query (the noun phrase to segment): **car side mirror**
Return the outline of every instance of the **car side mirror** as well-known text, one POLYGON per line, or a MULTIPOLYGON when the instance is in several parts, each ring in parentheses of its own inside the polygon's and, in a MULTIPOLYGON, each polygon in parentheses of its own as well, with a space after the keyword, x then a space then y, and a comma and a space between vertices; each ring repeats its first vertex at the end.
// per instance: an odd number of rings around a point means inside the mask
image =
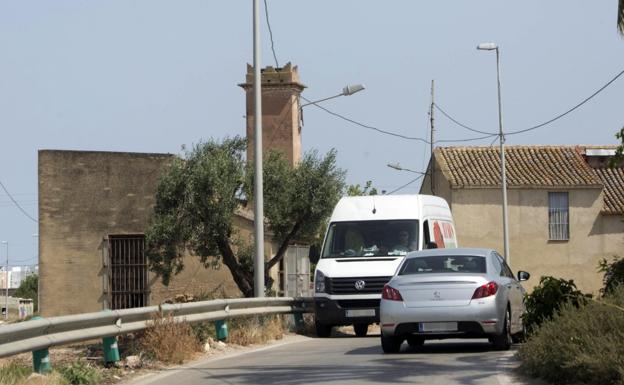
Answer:
POLYGON ((427 249, 437 249, 438 247, 436 242, 430 241, 432 242, 428 242, 426 246, 427 249))
POLYGON ((530 278, 530 274, 528 272, 524 271, 518 271, 517 275, 518 281, 525 281, 529 279, 530 278))

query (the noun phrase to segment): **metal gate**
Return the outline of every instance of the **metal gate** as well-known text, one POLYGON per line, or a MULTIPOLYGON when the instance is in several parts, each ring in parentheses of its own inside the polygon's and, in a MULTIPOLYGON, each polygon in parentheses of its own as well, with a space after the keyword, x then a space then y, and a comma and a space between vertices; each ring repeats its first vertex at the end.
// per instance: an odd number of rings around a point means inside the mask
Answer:
POLYGON ((306 297, 311 295, 309 250, 309 246, 303 246, 294 245, 289 246, 284 257, 284 266, 282 279, 284 284, 284 295, 288 297, 306 297))
POLYGON ((144 235, 111 235, 105 240, 106 244, 104 256, 104 265, 106 272, 106 276, 104 280, 107 303, 105 307, 114 310, 148 306, 149 291, 148 286, 148 274, 147 263, 144 250, 144 235))

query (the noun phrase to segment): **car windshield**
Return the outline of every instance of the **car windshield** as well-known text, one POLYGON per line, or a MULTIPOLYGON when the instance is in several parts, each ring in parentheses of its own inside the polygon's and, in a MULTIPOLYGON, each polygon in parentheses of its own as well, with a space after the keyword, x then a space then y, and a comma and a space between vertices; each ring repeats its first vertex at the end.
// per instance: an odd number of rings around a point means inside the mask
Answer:
POLYGON ((418 235, 418 220, 381 220, 373 221, 334 222, 330 224, 322 255, 322 258, 364 257, 405 255, 410 251, 417 250, 419 242, 418 235))
POLYGON ((414 257, 406 260, 399 272, 398 275, 424 274, 435 273, 465 273, 482 274, 486 273, 485 257, 481 256, 450 256, 446 255, 442 256, 414 257))

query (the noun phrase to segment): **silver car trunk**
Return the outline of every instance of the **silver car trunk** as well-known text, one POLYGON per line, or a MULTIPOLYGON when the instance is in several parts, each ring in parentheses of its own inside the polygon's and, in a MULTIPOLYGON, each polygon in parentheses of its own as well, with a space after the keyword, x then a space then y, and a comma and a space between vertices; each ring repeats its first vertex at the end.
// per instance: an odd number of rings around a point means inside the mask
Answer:
POLYGON ((413 275, 407 275, 396 278, 389 284, 400 292, 406 306, 410 308, 431 307, 441 307, 468 306, 476 289, 487 282, 485 275, 465 274, 428 274, 423 276, 413 275))

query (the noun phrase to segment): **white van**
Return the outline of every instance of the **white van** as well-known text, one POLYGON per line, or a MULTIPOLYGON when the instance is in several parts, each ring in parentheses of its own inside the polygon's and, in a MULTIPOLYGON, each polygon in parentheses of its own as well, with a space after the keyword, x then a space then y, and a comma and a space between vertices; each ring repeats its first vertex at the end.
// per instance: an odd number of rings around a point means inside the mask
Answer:
POLYGON ((365 337, 369 324, 379 323, 379 307, 382 288, 390 279, 408 251, 432 248, 456 248, 457 244, 452 216, 447 202, 439 197, 424 195, 383 195, 371 196, 343 197, 337 204, 331 216, 319 261, 316 267, 314 282, 315 322, 317 336, 329 338, 333 326, 353 324, 356 335, 365 337))

